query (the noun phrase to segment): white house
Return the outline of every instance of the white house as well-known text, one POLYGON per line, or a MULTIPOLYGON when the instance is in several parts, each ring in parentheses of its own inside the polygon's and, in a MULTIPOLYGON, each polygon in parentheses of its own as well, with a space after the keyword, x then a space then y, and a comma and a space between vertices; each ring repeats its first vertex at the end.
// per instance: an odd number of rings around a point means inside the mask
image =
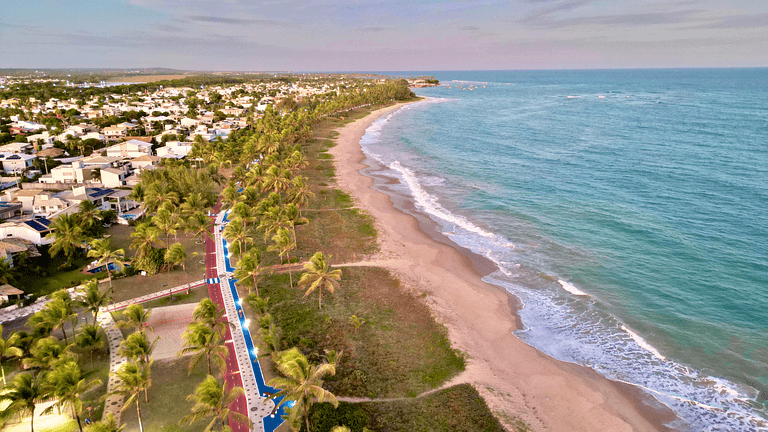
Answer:
POLYGON ((28 143, 17 142, 13 142, 0 146, 0 152, 5 153, 25 153, 29 152, 33 148, 32 144, 28 143))
POLYGON ((43 132, 38 134, 31 135, 26 137, 27 138, 27 142, 33 144, 33 147, 37 147, 38 140, 42 140, 44 146, 50 146, 58 138, 54 135, 50 135, 48 131, 43 132))
POLYGON ((126 171, 122 169, 110 167, 101 169, 100 173, 101 177, 101 182, 105 187, 110 188, 114 188, 121 187, 125 185, 125 178, 127 175, 126 171))
POLYGON ((193 142, 168 141, 165 146, 156 149, 157 156, 164 158, 174 158, 179 159, 187 156, 193 147, 193 142))
POLYGON ((39 178, 39 183, 84 183, 85 181, 92 180, 92 175, 94 167, 85 165, 81 159, 70 164, 61 165, 50 170, 50 173, 39 178))
POLYGON ((114 141, 118 141, 126 136, 127 129, 123 126, 119 126, 115 125, 117 126, 112 126, 102 129, 102 131, 107 140, 114 141))
POLYGON ((8 222, 0 224, 0 239, 5 238, 18 238, 26 240, 38 246, 52 243, 53 237, 44 238, 52 230, 49 228, 50 222, 47 218, 35 218, 30 220, 8 222))
POLYGON ((69 206, 69 203, 65 201, 47 194, 41 194, 34 197, 33 212, 35 216, 48 217, 63 210, 69 206))
POLYGON ((114 157, 131 158, 135 158, 146 155, 152 155, 152 145, 153 144, 137 140, 131 140, 117 144, 107 148, 107 156, 114 157))
POLYGON ((24 171, 26 169, 33 166, 33 162, 36 158, 36 156, 22 153, 16 153, 12 154, 6 153, 0 153, 0 162, 2 162, 3 170, 7 173, 12 173, 24 171))

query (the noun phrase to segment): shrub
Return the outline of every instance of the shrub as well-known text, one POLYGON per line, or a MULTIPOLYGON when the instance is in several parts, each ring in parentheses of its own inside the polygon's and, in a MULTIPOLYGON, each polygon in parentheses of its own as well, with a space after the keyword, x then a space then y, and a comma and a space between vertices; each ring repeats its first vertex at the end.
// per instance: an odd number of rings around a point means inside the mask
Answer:
MULTIPOLYGON (((328 403, 317 403, 312 406, 309 416, 310 427, 313 432, 329 432, 336 426, 346 426, 353 432, 362 432, 368 421, 368 416, 359 406, 344 402, 340 402, 338 408, 334 408, 332 404, 328 403)), ((306 426, 303 425, 301 431, 306 431, 306 426)))

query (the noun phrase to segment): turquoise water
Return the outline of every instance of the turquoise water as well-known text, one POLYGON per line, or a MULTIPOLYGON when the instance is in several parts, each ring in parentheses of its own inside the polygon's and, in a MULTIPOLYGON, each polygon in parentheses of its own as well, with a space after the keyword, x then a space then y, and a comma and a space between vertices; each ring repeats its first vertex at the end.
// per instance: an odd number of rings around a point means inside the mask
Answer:
POLYGON ((605 376, 639 385, 678 413, 687 425, 675 424, 682 429, 716 431, 767 430, 768 364, 768 69, 660 70, 517 72, 430 72, 445 85, 415 91, 428 99, 375 121, 363 139, 363 148, 374 164, 374 174, 400 180, 381 189, 410 198, 420 212, 437 222, 442 232, 457 243, 496 262, 499 270, 485 279, 517 295, 525 305, 520 312, 525 328, 517 333, 521 339, 557 358, 590 366, 605 376))

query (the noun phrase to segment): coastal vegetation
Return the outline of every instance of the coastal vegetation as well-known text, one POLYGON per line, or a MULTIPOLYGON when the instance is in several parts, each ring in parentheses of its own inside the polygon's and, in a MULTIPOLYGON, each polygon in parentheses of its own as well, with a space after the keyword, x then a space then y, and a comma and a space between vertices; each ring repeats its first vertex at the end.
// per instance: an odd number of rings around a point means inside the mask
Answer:
MULTIPOLYGON (((452 347, 445 327, 437 322, 419 294, 409 290, 384 268, 345 266, 376 252, 376 231, 371 217, 355 208, 351 197, 333 186, 335 172, 327 151, 333 144, 333 129, 378 106, 414 97, 404 79, 346 89, 294 103, 272 106, 227 140, 195 141, 190 161, 170 161, 155 170, 144 170, 132 195, 147 213, 131 227, 110 227, 108 240, 99 220, 104 216, 86 207, 82 214, 56 218, 56 233, 49 254, 59 264, 58 275, 82 265, 86 257, 115 266, 100 275, 109 281, 102 288, 92 274, 85 285, 73 293, 61 289, 78 281, 58 284, 45 307, 28 319, 26 330, 8 333, 1 354, 9 371, 9 383, 0 398, 11 403, 1 407, 3 420, 27 413, 30 430, 34 431, 34 405, 47 398, 56 398, 56 407, 68 409, 75 421, 71 430, 100 419, 106 396, 121 395, 124 431, 226 430, 233 422, 248 423, 248 419, 229 409, 243 389, 225 387, 227 348, 224 341, 228 325, 222 311, 209 299, 199 300, 180 342, 177 359, 156 359, 152 310, 135 303, 113 316, 124 337, 116 353, 128 360, 117 370, 109 372, 106 337, 97 316, 101 307, 158 290, 160 286, 199 279, 204 269, 202 262, 189 263, 191 256, 205 253, 203 243, 212 225, 207 213, 218 202, 231 212, 222 236, 226 238, 239 287, 248 293, 244 306, 270 385, 280 390, 281 404, 288 404, 288 424, 296 430, 317 431, 343 425, 351 430, 502 430, 474 388, 466 384, 435 391, 465 368, 465 355, 452 347), (349 404, 338 400, 343 397, 372 398, 371 402, 349 404), (109 376, 118 378, 110 393, 105 389, 109 376)), ((108 417, 87 430, 115 430, 108 417)))

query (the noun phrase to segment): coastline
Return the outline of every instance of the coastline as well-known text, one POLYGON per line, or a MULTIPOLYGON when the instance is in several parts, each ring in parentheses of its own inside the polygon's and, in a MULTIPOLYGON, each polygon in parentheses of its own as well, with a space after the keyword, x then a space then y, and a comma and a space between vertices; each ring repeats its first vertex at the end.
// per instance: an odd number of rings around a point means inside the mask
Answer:
POLYGON ((359 207, 372 216, 377 226, 381 251, 366 264, 386 268, 396 275, 406 287, 427 293, 427 302, 438 319, 445 324, 454 347, 467 353, 469 357, 466 370, 446 385, 468 382, 476 386, 494 412, 502 412, 505 416, 519 418, 535 431, 664 431, 671 430, 663 425, 677 418, 674 413, 659 403, 650 406, 652 399, 636 387, 608 380, 589 368, 553 359, 518 339, 512 332, 521 326, 516 312, 517 298, 481 280, 489 268, 483 258, 460 248, 428 227, 431 221, 419 219, 395 208, 391 197, 374 189, 374 178, 364 175, 366 167, 360 141, 369 125, 379 117, 402 107, 402 103, 380 109, 339 129, 336 145, 330 151, 336 165, 338 186, 352 196, 359 207))

